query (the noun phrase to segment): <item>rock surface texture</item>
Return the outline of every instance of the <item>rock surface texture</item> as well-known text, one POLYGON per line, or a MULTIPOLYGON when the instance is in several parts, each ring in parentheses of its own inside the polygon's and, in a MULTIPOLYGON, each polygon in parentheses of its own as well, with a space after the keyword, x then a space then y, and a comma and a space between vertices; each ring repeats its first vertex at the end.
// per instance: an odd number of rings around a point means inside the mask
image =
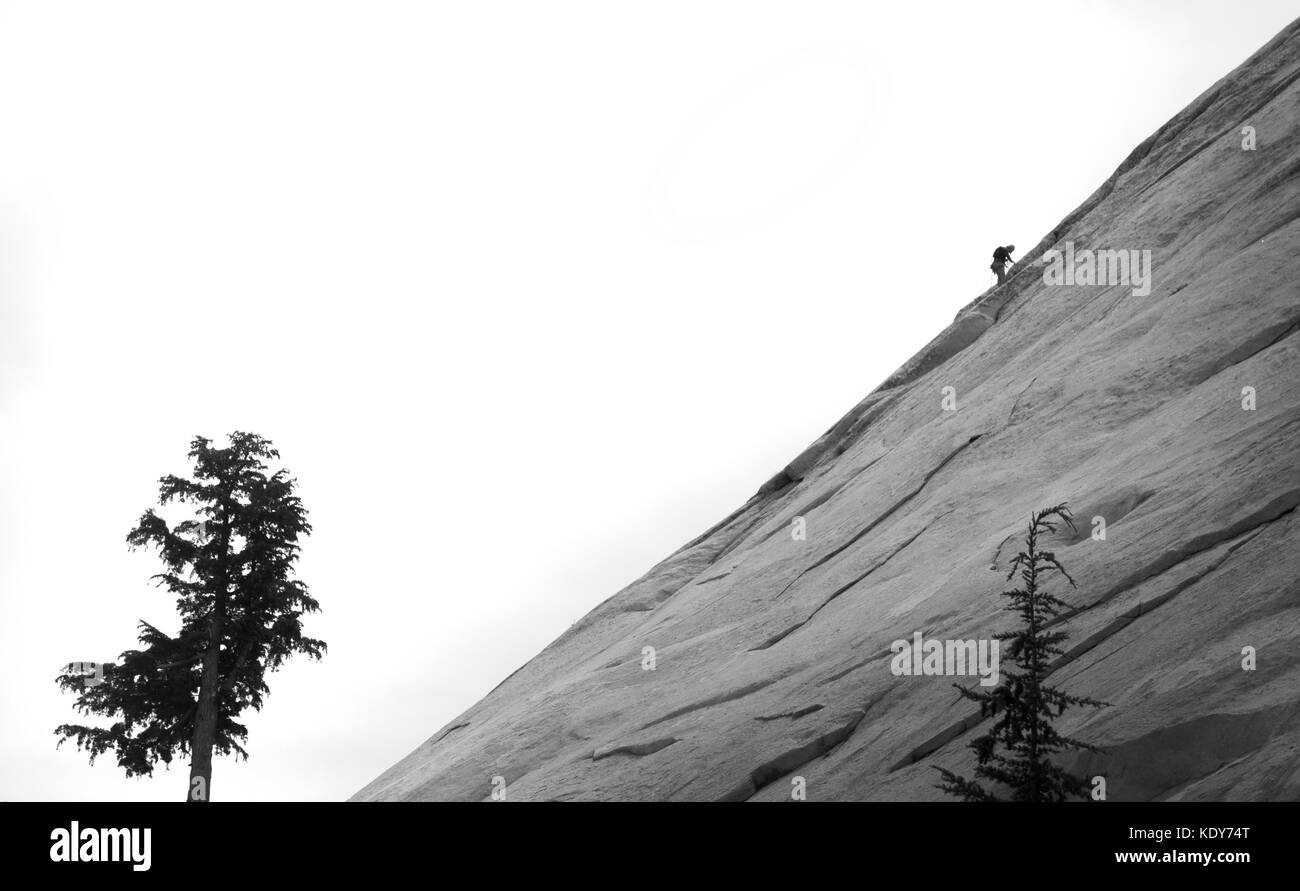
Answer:
POLYGON ((805 778, 808 800, 938 800, 936 764, 970 775, 974 760, 964 744, 985 724, 950 685, 976 679, 892 674, 890 642, 910 638, 985 639, 1014 622, 998 595, 1032 509, 1068 500, 1079 531, 1058 533, 1050 546, 1080 584, 1050 587, 1073 606, 1063 623, 1069 652, 1050 682, 1112 705, 1066 712, 1061 728, 1107 750, 1069 759, 1076 772, 1106 775, 1110 800, 1300 799, 1300 210, 1300 25, 1298 20, 1137 147, 1103 185, 1024 257, 1009 280, 969 304, 950 326, 732 514, 592 611, 479 702, 360 791, 353 800, 489 799, 493 777, 504 777, 508 800, 789 800, 794 776, 805 778), (1076 249, 1151 250, 1151 291, 1135 297, 1133 285, 1047 285, 1042 257, 1070 241, 1076 249), (1256 670, 1242 670, 1244 646, 1257 652, 1256 670), (1256 129, 1256 150, 1242 149, 1246 126, 1256 129), (1093 539, 1094 517, 1104 517, 1106 540, 1093 539), (642 668, 644 647, 654 647, 655 670, 642 668), (805 518, 806 539, 791 535, 795 517, 805 518), (956 395, 956 411, 942 406, 946 386, 956 395))

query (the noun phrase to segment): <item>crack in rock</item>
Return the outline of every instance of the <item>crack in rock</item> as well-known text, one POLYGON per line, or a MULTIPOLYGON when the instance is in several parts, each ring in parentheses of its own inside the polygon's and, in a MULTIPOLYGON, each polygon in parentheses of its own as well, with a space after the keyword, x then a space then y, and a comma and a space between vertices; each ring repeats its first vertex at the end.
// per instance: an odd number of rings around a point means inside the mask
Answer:
POLYGON ((431 745, 440 742, 453 732, 463 728, 469 726, 471 722, 468 721, 456 724, 446 729, 432 741, 431 745))
POLYGON ((913 489, 899 499, 875 519, 845 542, 814 562, 803 570, 780 592, 779 597, 785 594, 807 574, 820 567, 859 541, 918 495, 934 477, 967 448, 985 435, 980 433, 974 435, 947 455, 940 463, 927 473, 913 489))
POLYGON ((864 718, 889 691, 885 691, 875 697, 862 708, 851 712, 844 722, 798 746, 788 750, 754 768, 747 777, 717 800, 722 801, 747 801, 760 790, 783 776, 791 773, 818 758, 826 756, 851 737, 864 718))
POLYGON ((748 684, 734 690, 724 692, 673 710, 662 716, 638 728, 643 731, 649 728, 689 713, 708 708, 748 696, 776 682, 779 678, 774 677, 748 684))
POLYGON ((808 623, 823 609, 838 597, 864 580, 870 575, 883 566, 923 534, 932 523, 953 512, 950 510, 928 522, 916 533, 903 542, 881 559, 851 581, 837 589, 831 594, 805 618, 766 640, 757 646, 750 649, 751 652, 767 649, 784 639, 808 623))
POLYGON ((659 751, 681 740, 676 737, 665 737, 647 741, 622 744, 598 748, 594 750, 591 757, 594 762, 616 755, 625 755, 637 757, 642 757, 659 751))
POLYGON ((818 682, 819 686, 834 682, 874 662, 889 658, 893 655, 893 651, 889 648, 854 663, 848 667, 818 682))
POLYGON ((1083 612, 1104 604, 1125 591, 1164 573, 1173 567, 1217 546, 1277 520, 1294 510, 1300 503, 1300 488, 1295 488, 1277 497, 1261 508, 1235 523, 1217 530, 1194 537, 1179 547, 1166 552, 1156 560, 1121 580, 1093 602, 1063 612, 1044 627, 1049 628, 1069 620, 1083 612))
POLYGON ((825 707, 821 704, 816 704, 802 708, 773 715, 766 715, 756 716, 754 720, 763 721, 769 721, 787 718, 794 720, 821 710, 825 707))

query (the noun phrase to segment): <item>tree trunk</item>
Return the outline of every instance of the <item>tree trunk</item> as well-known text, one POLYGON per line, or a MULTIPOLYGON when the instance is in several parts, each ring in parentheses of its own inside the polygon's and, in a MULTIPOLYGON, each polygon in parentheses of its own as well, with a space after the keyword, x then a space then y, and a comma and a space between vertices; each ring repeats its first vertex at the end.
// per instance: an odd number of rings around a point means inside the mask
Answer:
POLYGON ((193 802, 208 802, 211 794, 212 756, 215 743, 221 646, 224 632, 226 601, 229 587, 228 564, 230 538, 229 508, 223 510, 220 583, 214 595, 213 611, 209 626, 209 643, 203 658, 203 672, 198 696, 194 729, 191 744, 191 768, 186 801, 193 802))
POLYGON ((1028 696, 1030 709, 1029 722, 1029 773, 1030 801, 1039 802, 1042 798, 1041 781, 1042 767, 1038 747, 1039 731, 1040 681, 1041 665, 1039 647, 1036 526, 1030 534, 1027 548, 1030 566, 1026 589, 1029 599, 1029 685, 1028 696))
POLYGON ((219 661, 221 640, 223 604, 218 607, 211 623, 210 641, 204 657, 202 678, 199 692, 195 722, 191 745, 191 766, 187 801, 196 802, 209 801, 211 788, 212 760, 217 720, 217 691, 219 676, 219 661))

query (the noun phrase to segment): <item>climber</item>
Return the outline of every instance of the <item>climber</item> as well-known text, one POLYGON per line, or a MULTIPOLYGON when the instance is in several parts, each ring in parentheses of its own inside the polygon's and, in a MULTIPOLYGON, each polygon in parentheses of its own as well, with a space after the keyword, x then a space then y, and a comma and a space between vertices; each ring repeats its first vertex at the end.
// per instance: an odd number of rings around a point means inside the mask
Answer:
POLYGON ((997 283, 1001 284, 1006 281, 1007 276, 1005 270, 1006 265, 1012 261, 1011 254, 1015 249, 1014 245, 998 246, 993 254, 993 261, 990 268, 997 276, 997 283))

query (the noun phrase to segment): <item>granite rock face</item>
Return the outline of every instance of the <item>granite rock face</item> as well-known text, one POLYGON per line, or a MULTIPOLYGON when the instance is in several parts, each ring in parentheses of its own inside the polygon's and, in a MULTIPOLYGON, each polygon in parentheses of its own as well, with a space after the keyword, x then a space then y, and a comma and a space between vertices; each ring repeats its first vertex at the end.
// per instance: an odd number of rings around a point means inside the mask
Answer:
POLYGON ((354 800, 481 800, 504 777, 508 800, 789 800, 794 776, 804 778, 808 800, 938 800, 935 765, 971 773, 967 743, 982 725, 977 712, 950 685, 977 678, 894 675, 890 643, 914 638, 983 639, 1011 624, 999 595, 1031 510, 1068 500, 1079 531, 1061 530, 1050 544, 1079 584, 1051 588, 1069 603, 1067 657, 1051 677, 1063 690, 1112 703, 1106 709, 1067 711, 1062 728, 1107 750, 1070 759, 1080 773, 1105 775, 1110 800, 1300 799, 1300 209, 1300 20, 1138 146, 1109 180, 1023 258, 1008 282, 980 296, 943 332, 727 518, 600 605, 473 707, 359 792, 354 800), (1047 284, 1045 255, 1072 250, 1150 251, 1150 293, 1137 284, 1047 284), (1243 149, 1244 127, 1254 127, 1256 148, 1243 149), (1255 648, 1255 670, 1243 669, 1245 647, 1255 648))

